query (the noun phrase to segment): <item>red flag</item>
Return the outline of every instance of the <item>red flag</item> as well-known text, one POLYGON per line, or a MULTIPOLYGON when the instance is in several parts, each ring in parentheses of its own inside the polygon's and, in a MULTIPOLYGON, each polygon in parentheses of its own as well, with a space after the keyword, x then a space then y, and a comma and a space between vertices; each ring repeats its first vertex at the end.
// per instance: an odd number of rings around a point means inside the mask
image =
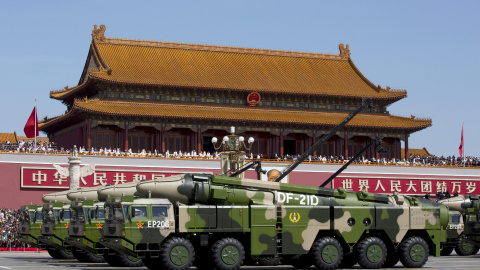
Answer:
POLYGON ((35 137, 35 132, 37 137, 38 135, 39 137, 38 123, 38 119, 36 109, 36 107, 35 106, 29 118, 26 123, 25 127, 24 128, 24 132, 27 138, 31 138, 35 137))
POLYGON ((459 147, 460 158, 461 157, 463 157, 463 147, 464 143, 463 130, 463 124, 462 126, 461 139, 461 143, 459 147))

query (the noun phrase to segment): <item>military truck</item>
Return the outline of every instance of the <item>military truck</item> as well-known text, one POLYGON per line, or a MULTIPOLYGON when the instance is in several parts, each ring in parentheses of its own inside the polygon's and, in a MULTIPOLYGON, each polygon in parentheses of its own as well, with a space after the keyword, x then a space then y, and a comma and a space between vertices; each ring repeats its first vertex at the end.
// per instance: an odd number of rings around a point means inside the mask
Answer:
MULTIPOLYGON (((373 194, 363 191, 357 193, 346 191, 342 188, 335 190, 327 188, 280 183, 282 179, 367 106, 365 100, 360 107, 325 135, 293 163, 285 169, 275 182, 267 182, 237 178, 249 167, 233 166, 233 171, 227 172, 221 165, 223 175, 188 174, 173 176, 162 179, 142 182, 137 185, 137 190, 151 198, 134 200, 115 198, 108 199, 105 205, 106 216, 101 243, 110 248, 142 259, 149 269, 187 269, 193 264, 200 269, 238 269, 245 263, 253 263, 263 258, 274 259, 279 258, 297 268, 306 268, 312 265, 322 269, 333 269, 339 266, 348 267, 357 263, 363 268, 376 268, 393 266, 400 260, 406 267, 422 267, 428 259, 429 254, 439 256, 442 242, 446 241, 446 228, 449 218, 447 207, 429 200, 406 196, 373 194)), ((242 153, 238 147, 244 138, 233 134, 222 141, 231 162, 242 153)), ((339 173, 353 161, 351 160, 336 173, 339 173)))
POLYGON ((479 196, 475 195, 463 195, 441 200, 438 201, 446 205, 451 209, 460 211, 462 213, 464 226, 464 232, 459 236, 458 241, 455 247, 456 253, 461 256, 465 256, 472 255, 478 253, 480 246, 480 211, 479 196))
POLYGON ((102 227, 105 220, 104 202, 99 202, 95 200, 104 200, 111 195, 136 194, 135 182, 130 183, 92 188, 84 188, 69 192, 66 196, 72 200, 71 207, 72 218, 68 231, 69 235, 64 241, 74 247, 73 253, 79 261, 90 262, 101 262, 104 260, 112 266, 133 267, 143 266, 142 260, 134 257, 130 257, 125 254, 116 252, 107 248, 99 243, 99 240, 102 236, 102 227))
POLYGON ((38 237, 38 241, 47 248, 49 254, 54 258, 74 259, 72 247, 64 242, 65 237, 68 235, 68 227, 70 223, 70 213, 69 209, 70 205, 63 202, 46 202, 42 209, 42 217, 43 219, 41 227, 41 236, 38 237))
POLYGON ((445 256, 450 255, 453 251, 455 249, 457 253, 462 256, 470 251, 472 251, 472 247, 467 245, 465 241, 463 241, 464 238, 463 233, 464 229, 464 225, 463 216, 461 212, 457 211, 449 211, 449 220, 446 231, 446 242, 442 243, 441 250, 441 256, 445 256))
POLYGON ((406 267, 422 267, 430 255, 439 256, 441 245, 445 240, 449 214, 446 206, 423 199, 399 195, 372 194, 365 191, 354 193, 340 188, 336 190, 291 184, 242 179, 215 175, 186 174, 178 176, 172 176, 160 181, 155 180, 138 183, 137 191, 159 199, 127 199, 111 198, 105 203, 106 216, 101 243, 112 249, 142 258, 146 266, 152 269, 186 269, 194 263, 198 268, 237 269, 247 261, 256 261, 263 257, 277 257, 299 269, 313 265, 322 269, 333 269, 341 265, 345 266, 358 263, 364 268, 376 268, 393 266, 400 260, 406 267))
POLYGON ((22 242, 31 246, 41 248, 46 248, 38 243, 38 238, 41 234, 42 214, 42 207, 38 205, 30 204, 32 205, 24 205, 20 207, 19 229, 17 239, 22 242))

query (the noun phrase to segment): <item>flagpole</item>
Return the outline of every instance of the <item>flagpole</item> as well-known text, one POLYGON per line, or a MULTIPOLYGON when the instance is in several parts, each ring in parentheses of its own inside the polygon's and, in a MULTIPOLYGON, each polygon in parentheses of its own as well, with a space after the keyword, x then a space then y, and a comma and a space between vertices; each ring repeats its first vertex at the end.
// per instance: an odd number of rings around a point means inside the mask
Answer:
POLYGON ((34 147, 34 152, 36 152, 37 142, 37 135, 36 137, 37 129, 36 131, 37 127, 37 108, 36 110, 37 103, 37 99, 35 99, 35 108, 34 125, 34 137, 35 135, 34 144, 35 142, 34 147))
POLYGON ((464 121, 462 121, 462 131, 463 143, 462 150, 463 154, 463 158, 464 168, 465 166, 466 160, 465 155, 465 151, 464 136, 464 121))

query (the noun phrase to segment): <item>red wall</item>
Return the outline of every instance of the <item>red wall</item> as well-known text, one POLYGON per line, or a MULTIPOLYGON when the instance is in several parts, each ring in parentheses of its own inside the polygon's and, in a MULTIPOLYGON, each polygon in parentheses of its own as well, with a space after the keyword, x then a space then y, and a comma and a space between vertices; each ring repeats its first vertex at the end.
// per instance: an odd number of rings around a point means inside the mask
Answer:
POLYGON ((51 138, 50 141, 55 142, 57 145, 57 151, 58 149, 59 151, 62 146, 65 150, 68 149, 72 149, 74 144, 78 148, 82 146, 85 146, 83 140, 83 129, 84 128, 80 127, 78 128, 73 130, 55 137, 51 138))

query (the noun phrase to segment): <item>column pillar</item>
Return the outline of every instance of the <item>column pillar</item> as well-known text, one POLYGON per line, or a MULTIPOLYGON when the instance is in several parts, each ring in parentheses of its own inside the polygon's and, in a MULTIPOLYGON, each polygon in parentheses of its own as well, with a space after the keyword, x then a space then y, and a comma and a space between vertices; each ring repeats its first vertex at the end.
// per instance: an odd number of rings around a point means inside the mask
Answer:
POLYGON ((395 139, 396 152, 395 155, 396 160, 400 160, 401 158, 401 143, 400 139, 395 139))
POLYGON ((200 154, 201 152, 202 145, 201 138, 201 130, 199 127, 197 130, 197 154, 200 154))
POLYGON ((128 126, 129 125, 125 124, 124 135, 124 146, 125 152, 128 152, 129 148, 128 141, 128 126))
POLYGON ((166 147, 165 140, 166 142, 165 133, 165 127, 161 127, 161 149, 162 153, 165 153, 166 151, 166 147))
POLYGON ((283 157, 284 155, 284 145, 283 132, 280 132, 279 146, 280 150, 280 156, 283 157))
POLYGON ((348 159, 348 137, 346 133, 344 133, 344 158, 347 159, 348 159))
POLYGON ((409 159, 409 155, 408 140, 408 134, 406 134, 405 137, 405 150, 404 148, 405 154, 405 160, 408 160, 409 159))
MULTIPOLYGON (((314 133, 312 137, 312 142, 311 146, 315 145, 316 141, 316 134, 314 133)), ((313 153, 313 157, 314 155, 316 158, 317 154, 317 151, 316 149, 313 153)))
POLYGON ((160 131, 155 129, 155 147, 154 147, 157 152, 160 151, 160 131))
POLYGON ((91 148, 91 124, 89 123, 87 124, 86 133, 86 145, 88 150, 92 149, 91 148))

